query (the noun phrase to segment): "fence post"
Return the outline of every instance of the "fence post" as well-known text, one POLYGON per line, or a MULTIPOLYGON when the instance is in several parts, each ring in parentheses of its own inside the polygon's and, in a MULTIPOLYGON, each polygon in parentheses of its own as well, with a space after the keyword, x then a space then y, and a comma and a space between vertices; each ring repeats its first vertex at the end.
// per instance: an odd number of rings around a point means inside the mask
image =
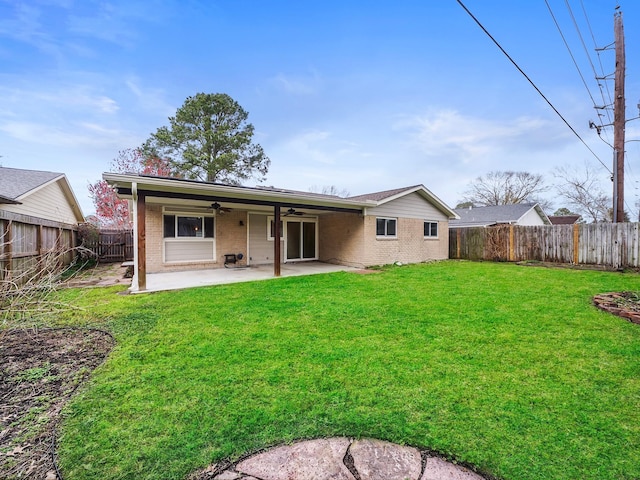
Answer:
POLYGON ((573 263, 578 266, 579 260, 579 224, 575 223, 573 225, 573 263))
POLYGON ((461 250, 461 230, 462 229, 458 228, 456 233, 457 237, 457 242, 456 246, 457 254, 457 259, 459 259, 462 257, 460 256, 461 250))
POLYGON ((12 246, 13 242, 13 221, 9 219, 7 226, 6 234, 7 242, 5 243, 6 267, 7 272, 6 274, 6 278, 11 278, 13 269, 13 250, 12 246))
POLYGON ((515 259, 515 244, 514 225, 510 223, 509 228, 509 243, 508 260, 510 261, 514 261, 515 259))

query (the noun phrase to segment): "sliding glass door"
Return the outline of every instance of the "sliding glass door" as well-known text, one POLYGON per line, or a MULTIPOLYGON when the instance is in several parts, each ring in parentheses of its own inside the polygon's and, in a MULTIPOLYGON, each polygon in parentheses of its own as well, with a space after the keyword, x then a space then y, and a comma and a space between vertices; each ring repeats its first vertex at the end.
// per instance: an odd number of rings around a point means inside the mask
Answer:
POLYGON ((303 260, 313 260, 317 259, 317 223, 315 219, 302 219, 298 220, 286 220, 286 261, 303 260))

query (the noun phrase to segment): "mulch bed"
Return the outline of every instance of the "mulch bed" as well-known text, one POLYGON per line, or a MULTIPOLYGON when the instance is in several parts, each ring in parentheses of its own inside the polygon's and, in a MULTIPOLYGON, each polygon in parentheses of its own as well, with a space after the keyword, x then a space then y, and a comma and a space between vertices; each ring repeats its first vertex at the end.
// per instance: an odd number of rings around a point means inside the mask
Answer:
POLYGON ((0 477, 7 479, 37 479, 56 480, 60 478, 55 463, 55 436, 61 410, 81 384, 86 381, 93 370, 102 363, 115 343, 110 334, 98 330, 63 328, 59 329, 14 329, 0 331, 0 477))
POLYGON ((611 292, 597 295, 593 297, 593 302, 596 307, 626 319, 636 324, 640 324, 640 294, 637 292, 611 292))

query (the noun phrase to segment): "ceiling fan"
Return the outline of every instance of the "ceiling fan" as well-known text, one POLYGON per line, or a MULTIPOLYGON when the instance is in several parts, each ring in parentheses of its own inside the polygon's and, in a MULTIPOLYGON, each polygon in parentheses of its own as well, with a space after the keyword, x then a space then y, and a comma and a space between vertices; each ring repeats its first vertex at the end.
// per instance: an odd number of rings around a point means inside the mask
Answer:
POLYGON ((218 202, 215 202, 211 204, 211 208, 215 210, 218 214, 223 214, 232 211, 232 209, 230 208, 221 206, 218 202))
POLYGON ((303 212, 297 211, 293 208, 289 208, 283 216, 299 215, 297 216, 305 215, 305 213, 303 212))

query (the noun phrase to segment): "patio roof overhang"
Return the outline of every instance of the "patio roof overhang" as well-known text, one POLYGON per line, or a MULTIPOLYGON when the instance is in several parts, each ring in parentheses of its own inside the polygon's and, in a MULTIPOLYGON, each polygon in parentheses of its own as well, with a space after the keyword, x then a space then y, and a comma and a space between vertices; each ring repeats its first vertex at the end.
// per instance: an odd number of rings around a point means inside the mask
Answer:
MULTIPOLYGON (((153 190, 148 190, 137 188, 138 195, 143 194, 148 197, 176 199, 184 199, 198 201, 225 202, 225 203, 249 205, 264 206, 279 206, 282 208, 302 208, 310 210, 350 213, 362 213, 362 208, 355 208, 341 207, 330 205, 316 205, 308 203, 299 203, 292 201, 279 201, 259 199, 230 197, 221 196, 171 192, 161 192, 153 190)), ((133 197, 132 189, 122 188, 118 187, 117 190, 118 195, 122 197, 133 197)))
POLYGON ((103 178, 115 188, 121 198, 133 198, 135 188, 138 194, 143 193, 149 197, 173 199, 187 199, 197 201, 221 202, 261 206, 304 208, 319 211, 325 211, 351 213, 362 213, 365 208, 376 206, 378 202, 370 200, 357 200, 345 199, 340 197, 306 192, 298 192, 268 187, 249 187, 145 175, 104 173, 103 178))
MULTIPOLYGON (((273 208, 274 222, 274 238, 280 238, 280 221, 282 208, 306 209, 321 212, 335 212, 357 214, 363 214, 367 208, 378 204, 374 200, 350 200, 334 196, 269 188, 255 188, 137 174, 126 174, 104 173, 102 178, 115 188, 119 197, 133 200, 133 215, 136 234, 134 238, 134 286, 139 290, 146 290, 146 238, 145 215, 147 199, 163 199, 186 200, 197 202, 223 202, 239 205, 269 207, 273 208)), ((279 244, 274 241, 274 276, 280 276, 281 261, 279 244)))

